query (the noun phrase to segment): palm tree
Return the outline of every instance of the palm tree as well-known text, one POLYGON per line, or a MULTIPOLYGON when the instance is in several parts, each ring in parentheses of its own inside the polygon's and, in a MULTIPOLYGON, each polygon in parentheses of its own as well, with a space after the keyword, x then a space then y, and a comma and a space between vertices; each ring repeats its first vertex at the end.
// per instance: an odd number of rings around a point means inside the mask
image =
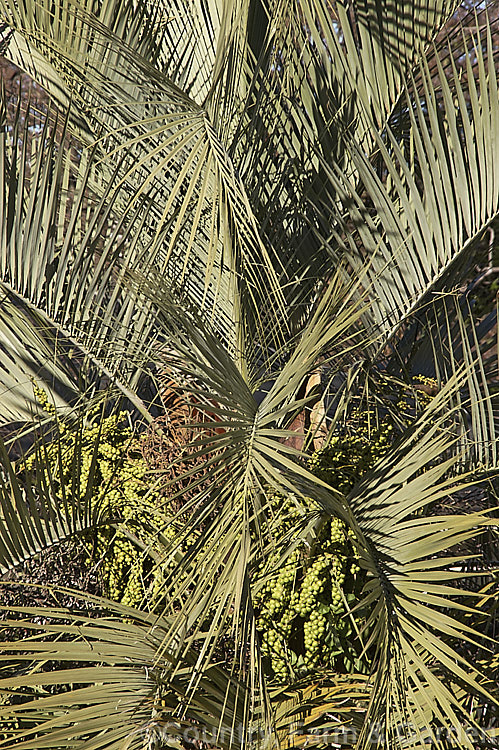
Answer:
MULTIPOLYGON (((175 558, 174 574, 158 596, 135 608, 83 593, 79 609, 26 605, 7 614, 1 687, 11 699, 3 715, 11 723, 0 748, 147 748, 169 746, 205 730, 216 745, 332 743, 324 733, 346 729, 349 747, 423 748, 494 747, 492 721, 499 699, 492 669, 494 586, 459 588, 465 569, 463 545, 494 531, 494 474, 498 465, 493 387, 497 361, 489 344, 495 316, 475 320, 466 287, 478 258, 482 237, 498 215, 499 102, 496 76, 497 28, 482 5, 449 25, 456 3, 320 2, 139 2, 135 0, 0 0, 9 57, 47 90, 53 105, 34 122, 33 111, 4 106, 0 150, 1 416, 5 425, 22 423, 24 435, 41 421, 32 381, 45 390, 58 418, 45 414, 45 441, 56 441, 60 418, 75 424, 100 399, 125 405, 135 420, 153 423, 158 399, 146 396, 164 373, 198 405, 206 430, 188 447, 196 461, 205 461, 203 481, 194 480, 180 510, 156 533, 165 558, 175 558), (261 572, 269 548, 282 569, 300 540, 313 540, 330 517, 340 518, 349 529, 366 579, 362 597, 370 668, 366 674, 339 674, 329 669, 280 686, 265 671, 253 599, 276 570, 261 572), (347 495, 309 471, 307 452, 314 430, 299 448, 289 443, 296 417, 318 400, 306 386, 320 367, 320 414, 330 437, 360 403, 379 420, 390 414, 399 435, 387 452, 347 495), (436 378, 438 393, 407 419, 397 413, 392 394, 417 373, 436 378), (292 495, 304 510, 291 532, 284 535, 271 498, 292 495), (458 498, 472 486, 491 499, 479 510, 438 511, 443 498, 458 498)), ((22 480, 4 450, 1 492, 0 561, 4 572, 70 538, 123 520, 92 500, 92 472, 81 500, 78 464, 62 503, 43 469, 46 450, 41 442, 29 480, 22 480)))

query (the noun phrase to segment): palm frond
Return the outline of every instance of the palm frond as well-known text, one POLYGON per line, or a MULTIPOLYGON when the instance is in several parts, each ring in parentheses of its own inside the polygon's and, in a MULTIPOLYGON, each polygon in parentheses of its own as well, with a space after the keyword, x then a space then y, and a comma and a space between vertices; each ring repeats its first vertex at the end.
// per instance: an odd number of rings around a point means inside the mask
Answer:
POLYGON ((2 374, 0 378, 5 406, 1 419, 10 421, 29 420, 34 407, 32 380, 40 381, 57 405, 69 404, 103 377, 120 389, 144 412, 144 408, 130 388, 140 375, 140 367, 132 361, 140 364, 144 341, 153 344, 146 303, 137 311, 137 298, 123 287, 123 267, 134 263, 147 252, 147 240, 140 234, 149 209, 145 201, 132 212, 118 216, 115 212, 116 191, 111 182, 103 186, 101 198, 96 198, 89 188, 89 174, 96 156, 80 150, 69 140, 64 122, 54 121, 49 113, 42 119, 43 129, 39 136, 30 138, 31 109, 24 113, 18 108, 9 130, 1 133, 0 205, 3 238, 0 253, 2 297, 2 374), (59 137, 69 150, 56 144, 59 137), (109 352, 113 341, 113 357, 109 352))
POLYGON ((319 744, 332 744, 339 741, 346 743, 350 737, 352 742, 360 730, 368 703, 370 686, 367 675, 329 675, 318 678, 304 680, 296 685, 277 688, 271 691, 271 698, 275 707, 276 732, 280 738, 283 747, 305 747, 312 742, 319 744))
MULTIPOLYGON (((459 650, 458 641, 465 641, 473 648, 496 648, 493 640, 481 639, 480 633, 454 619, 450 613, 453 609, 474 612, 473 607, 459 601, 472 593, 462 591, 451 583, 462 578, 459 553, 451 556, 447 551, 483 532, 486 527, 498 523, 486 513, 441 516, 424 512, 444 497, 477 482, 471 477, 458 483, 448 475, 456 461, 448 452, 452 439, 452 411, 448 411, 450 397, 458 384, 454 380, 445 387, 415 425, 415 432, 380 462, 348 500, 359 534, 359 554, 370 576, 365 587, 363 606, 370 605, 371 643, 377 643, 377 673, 365 726, 377 724, 385 741, 396 747, 422 747, 429 737, 443 748, 443 731, 461 730, 463 747, 473 747, 471 735, 478 730, 486 742, 486 734, 456 697, 451 685, 455 679, 484 704, 496 704, 496 698, 487 690, 485 677, 476 672, 459 650)), ((369 736, 365 728, 358 747, 368 746, 369 736)))
MULTIPOLYGON (((350 214, 363 247, 373 260, 367 272, 375 300, 373 310, 378 324, 388 338, 410 311, 423 306, 433 291, 445 289, 451 277, 469 262, 469 252, 498 211, 495 166, 498 109, 499 105, 490 23, 485 22, 483 30, 463 33, 462 47, 458 47, 467 61, 467 72, 471 73, 471 56, 477 59, 476 74, 462 79, 453 58, 444 71, 438 47, 433 52, 434 70, 425 61, 421 62, 417 76, 405 90, 405 106, 410 126, 402 142, 390 125, 376 139, 379 156, 375 166, 351 139, 351 155, 360 176, 361 186, 348 184, 336 167, 323 166, 329 173, 333 184, 347 200, 348 195, 355 208, 350 214)), ((365 268, 365 260, 350 241, 350 248, 344 247, 354 269, 365 268)))
POLYGON ((196 701, 185 707, 185 696, 196 654, 191 652, 186 669, 177 670, 179 642, 175 651, 167 653, 162 644, 169 624, 167 620, 88 594, 81 599, 90 609, 89 614, 76 614, 62 608, 15 607, 2 622, 8 628, 22 627, 29 634, 24 641, 6 641, 2 643, 2 662, 7 664, 13 660, 23 664, 29 672, 20 676, 7 676, 0 680, 0 689, 15 699, 0 709, 3 722, 17 722, 18 728, 0 742, 0 747, 8 746, 14 736, 20 748, 48 747, 54 749, 64 747, 104 749, 144 748, 155 742, 188 739, 196 729, 219 746, 229 747, 244 741, 238 734, 238 727, 243 725, 245 715, 244 692, 238 690, 238 680, 215 666, 202 677, 196 701), (70 684, 73 689, 63 692, 54 689, 70 684), (53 662, 54 669, 46 671, 43 665, 53 662), (44 625, 36 621, 43 612, 44 625))
MULTIPOLYGON (((254 307, 264 310, 261 300, 270 298, 269 312, 277 308, 284 326, 282 294, 268 249, 262 241, 245 188, 232 161, 222 129, 214 127, 225 120, 223 110, 211 117, 208 101, 205 108, 164 74, 154 70, 141 53, 129 45, 126 22, 118 32, 103 23, 109 8, 104 5, 98 18, 77 4, 62 3, 54 13, 43 7, 40 26, 35 15, 26 8, 10 8, 6 2, 4 12, 23 37, 27 57, 42 53, 73 92, 73 104, 87 121, 90 132, 101 133, 101 143, 106 150, 104 167, 112 171, 114 163, 124 161, 124 146, 129 152, 129 169, 124 173, 122 203, 127 209, 146 196, 151 203, 152 216, 149 229, 152 244, 149 253, 150 262, 157 256, 161 272, 183 282, 194 300, 216 311, 228 337, 234 337, 231 322, 238 316, 229 303, 235 283, 243 284, 245 296, 257 298, 254 307), (81 40, 92 38, 92 50, 96 51, 95 68, 87 66, 88 51, 74 47, 73 23, 71 17, 77 20, 81 40)), ((216 86, 229 86, 230 92, 238 83, 218 73, 221 55, 230 54, 216 8, 203 8, 203 14, 215 14, 205 28, 218 28, 220 36, 217 56, 213 61, 216 86)), ((230 33, 229 46, 241 47, 241 33, 230 33)), ((222 92, 219 97, 214 88, 213 94, 220 106, 231 97, 222 92)), ((199 30, 196 9, 192 8, 194 15, 191 23, 199 30)), ((189 68, 193 60, 179 60, 179 65, 189 68)), ((179 82, 185 83, 181 70, 175 71, 179 82)), ((242 24, 246 14, 236 11, 236 16, 242 24)), ((204 55, 199 65, 205 66, 211 57, 204 55)), ((113 17, 119 15, 119 4, 113 5, 113 17)), ((88 136, 80 129, 79 136, 88 144, 88 136)))

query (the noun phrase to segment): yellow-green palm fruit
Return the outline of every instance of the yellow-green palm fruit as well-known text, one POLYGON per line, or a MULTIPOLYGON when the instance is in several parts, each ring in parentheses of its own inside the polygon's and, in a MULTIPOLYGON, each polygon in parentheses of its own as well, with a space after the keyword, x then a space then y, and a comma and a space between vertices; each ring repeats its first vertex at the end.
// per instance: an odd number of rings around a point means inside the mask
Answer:
MULTIPOLYGON (((99 529, 94 540, 88 540, 89 563, 98 565, 104 593, 114 600, 138 604, 144 595, 146 586, 155 586, 154 575, 161 576, 159 568, 148 577, 144 568, 146 558, 126 536, 126 532, 138 536, 145 545, 158 546, 155 540, 154 528, 162 529, 167 521, 159 509, 159 497, 147 480, 148 466, 141 453, 141 437, 135 435, 129 426, 127 413, 122 411, 104 418, 97 424, 89 424, 79 431, 73 431, 58 419, 58 440, 43 447, 47 465, 45 471, 62 503, 64 491, 73 491, 76 487, 81 500, 85 497, 93 463, 92 501, 107 506, 121 522, 121 527, 99 529)), ((35 396, 44 410, 51 414, 55 413, 45 391, 34 383, 35 396)), ((19 466, 20 470, 33 468, 40 456, 34 453, 19 466)))

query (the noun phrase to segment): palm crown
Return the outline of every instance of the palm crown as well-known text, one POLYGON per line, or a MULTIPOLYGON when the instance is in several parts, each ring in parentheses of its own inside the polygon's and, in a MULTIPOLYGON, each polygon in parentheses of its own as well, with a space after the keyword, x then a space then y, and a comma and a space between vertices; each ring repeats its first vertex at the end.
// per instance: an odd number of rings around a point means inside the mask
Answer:
MULTIPOLYGON (((160 385, 165 373, 200 412, 203 430, 189 447, 190 457, 205 466, 202 479, 188 466, 183 475, 190 488, 180 505, 163 506, 164 524, 138 554, 174 559, 173 573, 159 594, 134 607, 87 594, 88 612, 27 606, 6 618, 8 627, 23 627, 33 637, 4 643, 8 670, 0 685, 12 699, 4 714, 21 722, 0 745, 21 747, 138 748, 173 744, 187 727, 208 728, 215 744, 306 743, 305 726, 332 731, 347 725, 352 731, 351 747, 422 748, 429 737, 446 749, 445 732, 459 731, 458 747, 493 746, 494 729, 485 727, 499 702, 486 652, 495 642, 475 629, 485 622, 494 589, 462 592, 454 582, 464 575, 462 544, 495 527, 488 510, 439 515, 439 503, 492 476, 497 466, 496 421, 491 392, 496 362, 489 345, 494 315, 475 321, 463 284, 470 279, 479 241, 497 216, 499 125, 496 29, 482 8, 469 25, 447 23, 457 7, 454 3, 320 2, 138 2, 134 0, 0 0, 2 19, 10 31, 7 54, 45 88, 55 103, 34 137, 29 112, 4 110, 0 171, 1 372, 3 423, 39 424, 40 415, 33 380, 56 408, 57 419, 45 413, 45 433, 53 444, 64 417, 80 436, 76 414, 95 414, 95 402, 124 402, 135 420, 154 423, 160 385), (353 675, 325 669, 279 685, 265 667, 254 607, 261 588, 292 559, 298 541, 311 545, 331 517, 347 526, 363 573, 364 644, 370 667, 353 675), (376 420, 392 419, 398 436, 375 465, 346 493, 311 471, 307 456, 314 439, 338 435, 359 404, 376 420), (436 395, 420 403, 415 389, 410 420, 397 412, 392 393, 422 373, 434 378, 436 395), (303 511, 283 533, 275 494, 292 497, 303 511), (296 442, 296 419, 315 404, 309 434, 296 442), (275 562, 264 567, 269 548, 275 562)), ((77 461, 62 502, 43 469, 48 455, 41 441, 26 482, 3 454, 0 562, 6 572, 43 550, 88 530, 123 523, 109 503, 92 501, 96 459, 91 461, 83 494, 77 461)), ((183 493, 172 480, 173 501, 183 493)))

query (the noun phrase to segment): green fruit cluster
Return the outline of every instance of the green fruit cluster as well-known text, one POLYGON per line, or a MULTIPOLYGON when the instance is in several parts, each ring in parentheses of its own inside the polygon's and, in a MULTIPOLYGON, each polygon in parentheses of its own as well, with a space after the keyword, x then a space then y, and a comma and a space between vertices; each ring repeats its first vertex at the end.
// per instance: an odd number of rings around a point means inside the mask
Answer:
POLYGON ((353 412, 352 421, 356 429, 349 434, 337 435, 333 436, 326 447, 312 454, 309 464, 311 471, 322 480, 327 482, 345 495, 349 493, 360 477, 373 467, 376 462, 386 453, 393 439, 393 425, 389 422, 381 423, 377 430, 373 431, 368 424, 369 411, 362 415, 358 412, 353 412))
MULTIPOLYGON (((278 574, 259 589, 254 601, 263 654, 276 682, 285 682, 320 667, 327 667, 342 671, 363 670, 366 666, 360 658, 363 649, 355 645, 355 624, 360 627, 359 614, 349 614, 360 596, 364 580, 352 542, 353 533, 339 518, 332 518, 324 524, 312 549, 303 541, 287 560, 285 568, 279 569, 279 555, 267 556, 265 572, 275 565, 278 574)), ((354 409, 343 431, 333 436, 327 446, 313 453, 309 461, 310 471, 344 494, 348 494, 359 480, 388 451, 397 430, 389 418, 376 422, 374 411, 354 409)), ((297 498, 276 496, 271 502, 284 534, 289 531, 300 512, 297 498)), ((410 420, 415 417, 414 389, 408 388, 398 396, 397 410, 410 420)), ((415 381, 431 388, 436 387, 435 381, 419 377, 415 381)), ((431 395, 417 391, 420 405, 431 400, 431 395)), ((315 510, 314 502, 310 499, 300 513, 315 510)), ((256 576, 263 575, 263 568, 256 576)))
MULTIPOLYGON (((127 422, 127 413, 121 412, 99 420, 96 424, 90 423, 81 430, 72 430, 57 419, 59 438, 44 448, 45 472, 60 499, 72 493, 83 499, 91 481, 91 502, 110 511, 110 515, 118 521, 111 526, 101 528, 92 538, 88 538, 89 564, 98 565, 103 591, 110 598, 131 606, 139 604, 148 589, 159 586, 154 577, 163 578, 161 566, 151 571, 150 559, 139 552, 131 537, 138 537, 143 544, 158 547, 154 532, 165 524, 165 519, 158 509, 158 495, 147 480, 148 466, 140 451, 140 438, 134 435, 127 422)), ((34 384, 34 395, 45 411, 54 416, 54 407, 49 402, 45 391, 34 384)), ((20 469, 34 469, 35 453, 24 461, 20 469)))
MULTIPOLYGON (((323 527, 312 552, 304 542, 288 558, 286 564, 279 572, 276 578, 269 581, 256 593, 254 603, 257 614, 257 627, 261 636, 262 652, 276 681, 284 682, 306 673, 318 666, 338 666, 338 651, 343 651, 347 646, 338 647, 339 640, 346 643, 351 634, 351 622, 345 617, 347 596, 351 601, 354 590, 358 589, 360 567, 355 563, 356 555, 352 546, 350 536, 343 522, 333 517, 323 527)), ((290 499, 276 498, 282 508, 290 499)), ((353 668, 355 656, 351 657, 347 666, 353 668)), ((340 656, 345 663, 345 653, 340 656)))

